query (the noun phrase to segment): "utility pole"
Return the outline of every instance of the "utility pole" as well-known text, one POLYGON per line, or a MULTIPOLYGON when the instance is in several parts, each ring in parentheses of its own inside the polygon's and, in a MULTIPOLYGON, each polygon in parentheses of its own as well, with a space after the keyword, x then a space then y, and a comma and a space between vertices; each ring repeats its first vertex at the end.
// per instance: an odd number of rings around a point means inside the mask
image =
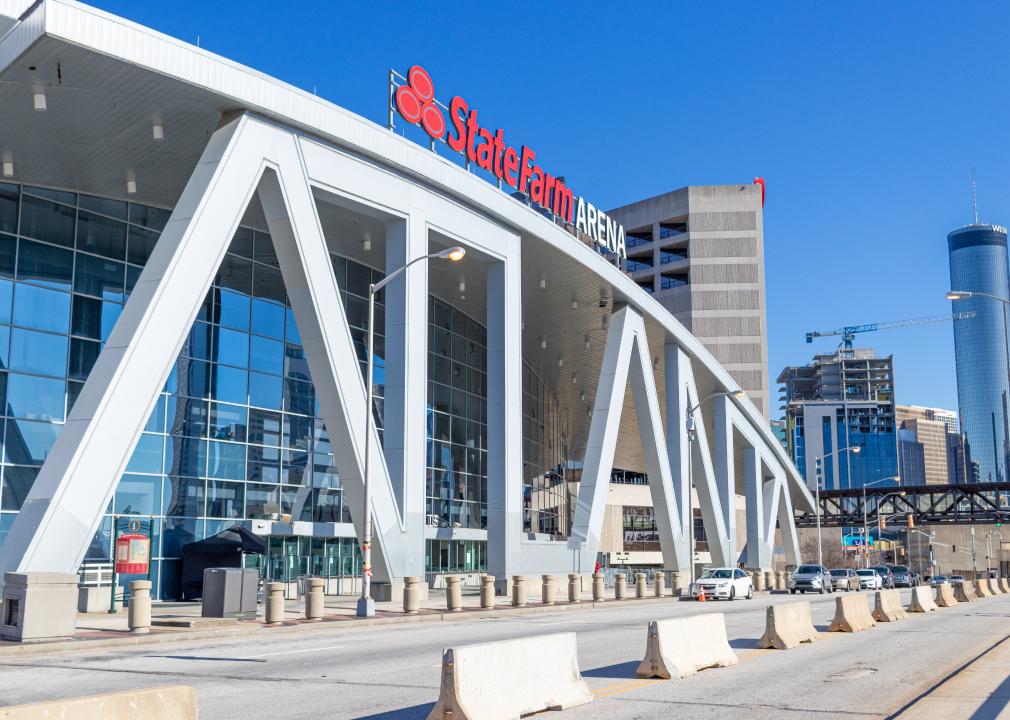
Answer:
POLYGON ((977 573, 976 550, 975 529, 973 524, 971 527, 971 537, 973 573, 974 573, 977 580, 977 573))

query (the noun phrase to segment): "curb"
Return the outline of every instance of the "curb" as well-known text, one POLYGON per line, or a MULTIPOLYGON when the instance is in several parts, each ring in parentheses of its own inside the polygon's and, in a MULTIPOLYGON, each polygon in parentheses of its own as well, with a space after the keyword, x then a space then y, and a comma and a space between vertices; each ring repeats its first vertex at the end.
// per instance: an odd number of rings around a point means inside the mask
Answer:
POLYGON ((332 615, 323 618, 322 622, 304 622, 303 618, 287 620, 282 625, 270 626, 261 623, 199 631, 169 631, 150 634, 131 634, 122 630, 122 636, 97 639, 83 639, 9 645, 5 647, 0 646, 0 663, 17 658, 83 652, 113 648, 126 648, 205 640, 226 640, 264 633, 300 634, 327 629, 353 629, 395 624, 449 622, 492 619, 547 614, 601 607, 612 608, 624 603, 657 603, 688 601, 683 597, 669 596, 658 598, 653 596, 640 599, 633 597, 622 600, 582 601, 577 603, 563 602, 552 605, 539 604, 518 608, 505 605, 487 610, 476 608, 455 612, 440 610, 433 613, 364 619, 334 620, 332 615))

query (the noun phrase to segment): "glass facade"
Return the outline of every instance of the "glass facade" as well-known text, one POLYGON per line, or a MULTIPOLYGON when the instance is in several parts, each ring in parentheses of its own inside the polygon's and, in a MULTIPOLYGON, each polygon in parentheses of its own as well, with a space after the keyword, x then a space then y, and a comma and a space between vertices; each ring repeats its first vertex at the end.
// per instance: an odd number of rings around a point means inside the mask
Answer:
MULTIPOLYGON (((1008 306, 991 298, 978 296, 952 301, 954 312, 974 311, 975 316, 969 320, 954 323, 954 332, 959 411, 970 477, 977 477, 980 482, 996 482, 1010 479, 1010 424, 1008 420, 1008 396, 1010 392, 1008 348, 1008 306)), ((948 234, 951 290, 981 292, 1003 298, 1009 298, 1007 235, 1004 229, 988 225, 971 225, 948 234)))
MULTIPOLYGON (((151 576, 155 598, 179 597, 182 547, 244 521, 290 515, 294 521, 350 522, 337 469, 317 407, 312 383, 269 234, 243 227, 236 234, 134 452, 85 562, 109 562, 113 518, 144 518, 152 533, 151 576)), ((0 184, 0 507, 0 543, 4 539, 168 219, 167 210, 54 190, 0 184)), ((427 444, 427 513, 429 526, 486 529, 487 480, 486 330, 480 323, 433 296, 429 298, 429 366, 427 444)), ((579 474, 564 461, 567 443, 554 401, 534 372, 524 365, 524 514, 526 529, 565 537, 570 523, 571 504, 567 482, 579 474)), ((260 564, 268 578, 290 579, 302 574, 339 575, 359 572, 360 559, 354 538, 273 537, 260 564)), ((363 376, 366 371, 367 287, 383 277, 383 273, 333 253, 331 259, 363 376)), ((484 540, 428 540, 426 550, 428 571, 485 570, 484 540)), ((382 292, 377 296, 374 381, 376 425, 382 438, 384 369, 384 308, 382 292)))

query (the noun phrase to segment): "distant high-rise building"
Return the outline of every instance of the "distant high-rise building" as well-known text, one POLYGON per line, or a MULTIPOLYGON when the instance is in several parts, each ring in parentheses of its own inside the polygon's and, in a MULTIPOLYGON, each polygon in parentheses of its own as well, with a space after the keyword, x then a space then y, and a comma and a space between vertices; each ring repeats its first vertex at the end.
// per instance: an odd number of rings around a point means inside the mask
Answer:
POLYGON ((913 485, 930 484, 945 484, 949 483, 949 445, 947 436, 952 433, 957 435, 957 416, 954 411, 938 408, 896 405, 896 421, 898 425, 899 459, 899 471, 903 484, 913 485))
POLYGON ((627 257, 623 269, 643 288, 649 292, 704 344, 767 417, 770 410, 762 218, 763 184, 686 187, 610 210, 607 215, 627 228, 627 257))
POLYGON ((1008 398, 1010 392, 1010 364, 1008 337, 1009 314, 1007 305, 996 298, 1007 299, 1010 294, 1006 227, 976 223, 951 232, 948 236, 951 290, 976 294, 953 301, 953 312, 974 312, 974 318, 954 323, 954 332, 959 412, 968 468, 977 468, 978 482, 1004 481, 1010 478, 1010 423, 1008 419, 1008 398))
POLYGON ((966 460, 964 438, 963 434, 955 433, 948 433, 946 438, 947 442, 948 472, 948 484, 965 484, 971 482, 977 482, 977 471, 972 470, 969 464, 966 460))
POLYGON ((824 478, 823 487, 829 489, 857 488, 877 480, 898 475, 897 436, 895 419, 893 364, 891 356, 879 357, 870 349, 839 350, 834 355, 818 354, 809 365, 785 367, 778 377, 785 403, 788 449, 796 466, 804 476, 809 486, 814 488, 816 459, 823 456, 824 478), (838 450, 859 445, 859 454, 838 450))

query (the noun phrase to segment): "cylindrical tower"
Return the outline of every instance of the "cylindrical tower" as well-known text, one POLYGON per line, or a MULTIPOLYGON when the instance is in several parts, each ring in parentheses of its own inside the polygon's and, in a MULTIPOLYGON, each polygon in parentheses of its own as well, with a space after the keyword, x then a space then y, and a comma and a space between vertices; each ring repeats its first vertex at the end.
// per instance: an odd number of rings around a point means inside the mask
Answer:
POLYGON ((966 439, 967 473, 969 478, 982 482, 1004 481, 1010 478, 1010 428, 1008 424, 1008 396, 1010 392, 1010 344, 1008 340, 1009 306, 987 295, 1006 299, 1010 294, 1010 279, 1008 275, 1007 231, 1005 227, 983 224, 971 224, 950 233, 948 237, 951 289, 977 294, 953 301, 953 312, 975 311, 974 318, 954 323, 954 332, 959 411, 962 429, 966 439))

